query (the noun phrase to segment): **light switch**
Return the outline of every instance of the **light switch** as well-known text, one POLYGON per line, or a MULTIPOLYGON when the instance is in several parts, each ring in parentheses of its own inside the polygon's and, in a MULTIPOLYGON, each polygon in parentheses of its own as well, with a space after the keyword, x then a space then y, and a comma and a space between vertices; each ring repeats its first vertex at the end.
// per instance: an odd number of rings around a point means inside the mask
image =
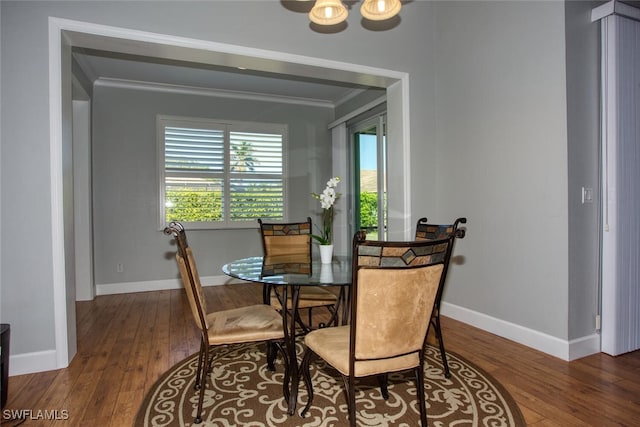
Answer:
POLYGON ((582 203, 584 204, 593 202, 593 190, 592 188, 582 187, 582 203))

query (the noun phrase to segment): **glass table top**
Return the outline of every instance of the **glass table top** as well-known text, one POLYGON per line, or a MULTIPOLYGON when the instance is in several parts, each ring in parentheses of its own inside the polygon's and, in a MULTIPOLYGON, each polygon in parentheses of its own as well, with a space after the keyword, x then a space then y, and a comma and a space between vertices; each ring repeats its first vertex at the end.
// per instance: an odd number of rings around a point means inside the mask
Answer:
POLYGON ((247 281, 278 285, 341 286, 348 286, 351 282, 351 258, 346 256, 334 256, 331 264, 322 264, 320 259, 296 256, 285 256, 267 257, 259 256, 240 259, 227 264, 222 267, 223 272, 231 277, 247 281))

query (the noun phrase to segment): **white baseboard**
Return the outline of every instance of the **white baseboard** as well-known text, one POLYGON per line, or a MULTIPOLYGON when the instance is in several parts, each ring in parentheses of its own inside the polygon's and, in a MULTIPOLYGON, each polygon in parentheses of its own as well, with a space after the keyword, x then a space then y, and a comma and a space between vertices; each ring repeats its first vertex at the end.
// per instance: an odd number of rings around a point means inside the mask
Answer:
MULTIPOLYGON (((107 295, 128 293, 154 291, 176 289, 180 289, 183 287, 181 279, 171 279, 148 281, 101 284, 96 284, 96 295, 107 295)), ((240 282, 236 280, 225 275, 220 276, 213 276, 201 277, 202 286, 213 286, 240 282)))
POLYGON ((10 355, 9 362, 9 376, 21 375, 58 369, 56 350, 47 350, 36 352, 19 354, 15 355, 10 355))
POLYGON ((570 341, 560 339, 534 330, 461 307, 443 301, 441 307, 441 314, 491 333, 564 360, 569 361, 600 352, 600 336, 596 333, 570 341))

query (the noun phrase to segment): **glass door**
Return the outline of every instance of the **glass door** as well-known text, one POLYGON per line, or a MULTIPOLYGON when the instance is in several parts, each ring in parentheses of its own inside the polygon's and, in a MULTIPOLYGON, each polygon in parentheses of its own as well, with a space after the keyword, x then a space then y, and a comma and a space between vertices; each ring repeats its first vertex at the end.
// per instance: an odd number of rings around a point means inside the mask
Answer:
POLYGON ((352 153, 354 175, 353 222, 355 230, 366 230, 368 239, 375 240, 386 240, 387 232, 386 176, 386 115, 380 115, 355 124, 350 129, 352 153))

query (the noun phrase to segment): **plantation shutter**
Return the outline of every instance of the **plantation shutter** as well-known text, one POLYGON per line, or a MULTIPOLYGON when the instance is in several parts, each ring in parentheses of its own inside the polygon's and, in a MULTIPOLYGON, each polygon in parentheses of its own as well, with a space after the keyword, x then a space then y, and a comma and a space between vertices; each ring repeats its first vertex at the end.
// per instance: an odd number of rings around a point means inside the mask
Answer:
POLYGON ((284 215, 283 160, 283 134, 242 132, 232 131, 230 135, 231 158, 230 165, 230 193, 231 197, 230 210, 230 221, 244 221, 257 218, 282 219, 284 215))
POLYGON ((256 218, 268 218, 274 220, 284 220, 285 192, 284 146, 286 126, 282 125, 236 122, 230 123, 218 123, 205 119, 170 118, 165 116, 158 119, 158 145, 162 156, 160 165, 160 198, 161 202, 159 220, 160 229, 169 221, 178 221, 189 224, 193 228, 212 228, 239 227, 256 224, 256 218))
POLYGON ((222 203, 224 199, 224 129, 205 129, 172 127, 166 126, 165 132, 165 213, 167 222, 174 220, 192 222, 224 221, 224 211, 222 203))

